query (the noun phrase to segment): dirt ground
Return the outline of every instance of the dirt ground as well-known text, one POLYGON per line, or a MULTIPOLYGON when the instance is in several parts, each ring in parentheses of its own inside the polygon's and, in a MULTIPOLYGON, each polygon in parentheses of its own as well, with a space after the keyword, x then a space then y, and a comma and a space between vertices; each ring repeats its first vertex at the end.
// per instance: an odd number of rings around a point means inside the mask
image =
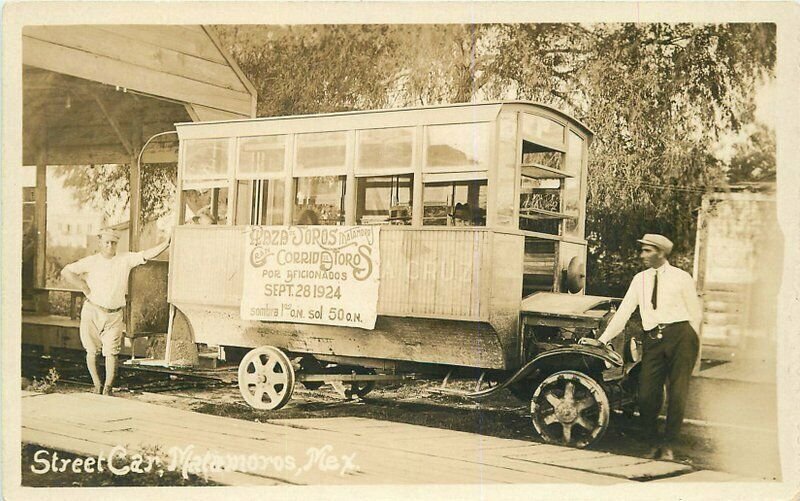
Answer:
MULTIPOLYGON (((257 422, 267 422, 272 419, 318 418, 348 416, 368 418, 456 430, 504 438, 540 441, 531 422, 529 404, 519 400, 506 391, 486 401, 474 402, 459 397, 434 393, 439 381, 412 380, 397 384, 380 384, 363 399, 346 400, 327 383, 317 390, 308 390, 298 383, 291 401, 278 411, 261 411, 250 408, 243 400, 235 383, 236 371, 235 366, 208 371, 192 371, 194 375, 214 378, 182 381, 180 376, 166 376, 167 380, 135 384, 141 377, 129 374, 120 378, 118 398, 132 398, 193 411, 257 422)), ((758 419, 763 416, 763 409, 774 407, 761 388, 728 388, 725 383, 695 378, 693 393, 698 401, 690 402, 687 416, 696 418, 697 423, 687 422, 675 448, 676 459, 697 467, 770 480, 780 478, 780 466, 775 435, 759 431, 758 419), (722 416, 746 417, 748 426, 703 424, 701 420, 718 421, 722 416), (743 408, 741 394, 745 390, 755 398, 766 399, 758 409, 743 408), (706 405, 710 394, 717 400, 712 406, 706 405)), ((606 452, 643 457, 649 450, 639 438, 636 419, 614 414, 607 434, 592 448, 606 452)), ((65 380, 54 384, 52 391, 88 391, 88 386, 65 380)), ((450 383, 463 389, 471 388, 474 382, 457 381, 450 383)), ((86 369, 75 368, 76 376, 86 369)))
MULTIPOLYGON (((477 403, 454 396, 433 393, 439 382, 416 380, 402 384, 380 385, 363 399, 345 400, 330 385, 311 391, 298 384, 291 401, 283 408, 276 411, 258 411, 245 404, 235 383, 209 388, 197 388, 157 393, 141 392, 117 393, 122 398, 134 398, 154 403, 175 406, 192 411, 258 422, 267 422, 272 419, 292 419, 354 416, 456 430, 504 438, 511 438, 541 442, 531 422, 529 405, 506 392, 487 401, 477 403)), ((686 424, 684 432, 675 447, 676 459, 702 469, 709 469, 772 480, 780 477, 780 469, 777 454, 772 454, 768 444, 752 444, 752 438, 732 430, 686 424), (758 461, 732 461, 731 456, 738 457, 748 454, 760 457, 758 461)), ((636 419, 614 414, 607 434, 592 448, 606 452, 645 457, 649 448, 640 440, 636 419)), ((474 383, 456 381, 455 385, 465 388, 474 383)))

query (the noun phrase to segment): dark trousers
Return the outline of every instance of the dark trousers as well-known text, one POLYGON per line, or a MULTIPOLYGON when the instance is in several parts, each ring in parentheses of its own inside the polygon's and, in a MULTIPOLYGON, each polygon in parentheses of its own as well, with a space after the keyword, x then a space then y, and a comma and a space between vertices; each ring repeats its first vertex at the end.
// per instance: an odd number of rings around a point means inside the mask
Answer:
POLYGON ((657 418, 662 405, 664 383, 668 380, 668 402, 666 428, 663 443, 668 444, 677 437, 684 417, 689 385, 699 348, 699 338, 688 322, 679 322, 663 327, 661 340, 657 338, 657 330, 645 332, 643 338, 643 352, 639 385, 639 408, 645 436, 652 444, 660 443, 657 431, 657 418))

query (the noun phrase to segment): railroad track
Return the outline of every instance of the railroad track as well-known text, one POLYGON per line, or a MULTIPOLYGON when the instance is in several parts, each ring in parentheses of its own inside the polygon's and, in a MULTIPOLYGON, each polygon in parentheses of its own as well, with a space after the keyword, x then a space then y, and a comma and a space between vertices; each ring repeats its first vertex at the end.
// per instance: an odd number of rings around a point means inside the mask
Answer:
MULTIPOLYGON (((154 392, 164 392, 187 389, 206 388, 229 385, 230 381, 221 375, 195 374, 176 369, 125 365, 120 363, 117 368, 115 387, 121 390, 132 390, 154 392)), ((92 386, 84 357, 76 354, 63 352, 49 354, 22 352, 22 376, 30 380, 44 381, 50 370, 55 369, 59 376, 57 381, 80 386, 92 386)), ((104 363, 101 356, 100 370, 102 378, 104 363)))

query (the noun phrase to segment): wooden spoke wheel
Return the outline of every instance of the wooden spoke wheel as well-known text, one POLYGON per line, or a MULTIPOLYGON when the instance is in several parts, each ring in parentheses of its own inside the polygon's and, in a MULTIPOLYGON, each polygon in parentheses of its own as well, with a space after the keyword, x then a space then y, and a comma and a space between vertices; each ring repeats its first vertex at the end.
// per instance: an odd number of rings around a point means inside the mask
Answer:
POLYGON ((566 445, 580 448, 585 447, 599 440, 608 428, 610 409, 608 398, 600 384, 590 377, 578 371, 561 371, 546 378, 536 389, 531 400, 531 414, 534 426, 539 434, 546 442, 561 445, 566 445))
POLYGON ((291 398, 295 383, 295 372, 290 359, 284 352, 277 348, 270 346, 264 346, 254 349, 247 353, 240 364, 238 372, 238 383, 240 391, 244 399, 251 407, 261 410, 276 410, 285 405, 291 398))

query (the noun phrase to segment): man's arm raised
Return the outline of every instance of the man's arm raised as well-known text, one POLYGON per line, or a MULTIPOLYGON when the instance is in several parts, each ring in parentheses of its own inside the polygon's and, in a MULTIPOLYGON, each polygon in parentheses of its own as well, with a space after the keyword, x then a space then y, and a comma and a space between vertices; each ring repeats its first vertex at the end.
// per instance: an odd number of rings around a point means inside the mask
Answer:
POLYGON ((61 272, 62 277, 71 285, 77 288, 83 292, 87 297, 90 292, 87 282, 83 279, 81 275, 70 270, 68 265, 67 267, 63 268, 61 272))
POLYGON ((154 258, 160 254, 170 246, 171 240, 171 233, 169 233, 167 237, 164 241, 157 245, 151 248, 142 251, 142 255, 145 260, 150 260, 154 258))

